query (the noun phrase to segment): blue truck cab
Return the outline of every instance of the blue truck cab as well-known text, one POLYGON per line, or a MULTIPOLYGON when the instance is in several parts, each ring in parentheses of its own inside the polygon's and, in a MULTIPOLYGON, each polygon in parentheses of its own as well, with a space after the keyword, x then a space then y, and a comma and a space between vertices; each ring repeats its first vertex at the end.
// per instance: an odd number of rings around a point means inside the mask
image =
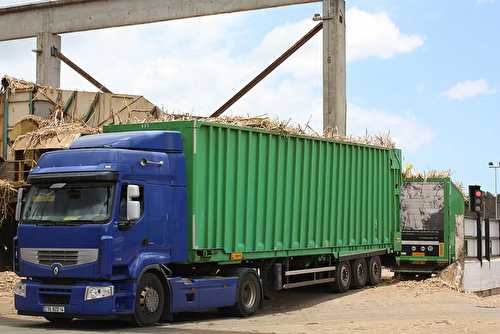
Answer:
POLYGON ((80 137, 66 150, 45 153, 28 176, 29 190, 21 192, 17 214, 20 223, 15 241, 15 271, 21 277, 26 277, 15 287, 15 307, 20 315, 44 316, 51 321, 67 321, 74 318, 130 318, 140 325, 150 325, 169 318, 174 313, 216 307, 236 307, 239 303, 238 281, 248 273, 237 270, 223 276, 217 272, 205 276, 202 271, 195 274, 185 268, 191 268, 187 255, 186 209, 187 203, 186 165, 181 133, 166 131, 146 131, 103 134, 80 137))

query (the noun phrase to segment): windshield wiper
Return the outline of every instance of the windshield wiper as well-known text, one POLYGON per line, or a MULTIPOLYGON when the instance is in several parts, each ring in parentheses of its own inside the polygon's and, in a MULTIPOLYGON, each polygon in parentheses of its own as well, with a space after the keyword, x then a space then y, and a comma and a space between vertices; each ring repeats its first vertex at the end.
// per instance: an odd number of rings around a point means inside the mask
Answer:
POLYGON ((104 220, 72 220, 67 222, 71 223, 88 224, 98 224, 104 222, 104 220))
POLYGON ((34 225, 41 226, 55 226, 59 225, 57 223, 52 221, 47 221, 39 220, 37 221, 27 221, 27 223, 36 224, 34 225))

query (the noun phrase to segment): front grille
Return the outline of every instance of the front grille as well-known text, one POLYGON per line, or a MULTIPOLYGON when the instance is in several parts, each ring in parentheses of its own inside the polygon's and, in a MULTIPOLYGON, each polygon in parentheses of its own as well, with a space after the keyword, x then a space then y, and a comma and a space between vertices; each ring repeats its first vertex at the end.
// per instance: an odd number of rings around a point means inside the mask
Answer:
POLYGON ((57 249, 35 248, 21 248, 20 251, 21 259, 28 262, 47 266, 51 266, 54 264, 58 264, 62 266, 69 266, 87 264, 97 261, 98 255, 98 249, 57 249))
POLYGON ((73 250, 69 251, 65 251, 43 250, 39 250, 37 258, 39 264, 51 266, 52 264, 57 263, 62 264, 60 265, 64 266, 78 265, 78 251, 73 250))

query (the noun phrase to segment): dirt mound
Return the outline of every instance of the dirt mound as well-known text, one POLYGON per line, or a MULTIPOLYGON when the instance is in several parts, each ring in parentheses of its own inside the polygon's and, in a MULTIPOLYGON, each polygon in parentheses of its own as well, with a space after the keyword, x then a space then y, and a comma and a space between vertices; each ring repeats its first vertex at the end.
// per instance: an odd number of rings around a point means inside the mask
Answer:
POLYGON ((396 283, 396 287, 400 288, 404 288, 411 289, 415 290, 416 295, 427 294, 438 292, 442 291, 443 289, 449 286, 443 280, 438 277, 433 277, 428 279, 406 280, 402 280, 396 283))
POLYGON ((0 272, 0 296, 8 296, 12 295, 14 287, 19 278, 15 273, 11 272, 0 272))

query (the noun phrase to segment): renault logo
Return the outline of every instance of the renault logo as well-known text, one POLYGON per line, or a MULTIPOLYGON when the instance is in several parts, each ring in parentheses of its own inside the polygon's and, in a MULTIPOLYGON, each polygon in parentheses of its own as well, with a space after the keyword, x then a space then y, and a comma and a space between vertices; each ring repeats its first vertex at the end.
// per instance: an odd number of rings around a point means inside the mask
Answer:
POLYGON ((60 265, 58 264, 54 264, 52 269, 54 277, 55 276, 57 276, 59 274, 60 268, 59 269, 60 265))

